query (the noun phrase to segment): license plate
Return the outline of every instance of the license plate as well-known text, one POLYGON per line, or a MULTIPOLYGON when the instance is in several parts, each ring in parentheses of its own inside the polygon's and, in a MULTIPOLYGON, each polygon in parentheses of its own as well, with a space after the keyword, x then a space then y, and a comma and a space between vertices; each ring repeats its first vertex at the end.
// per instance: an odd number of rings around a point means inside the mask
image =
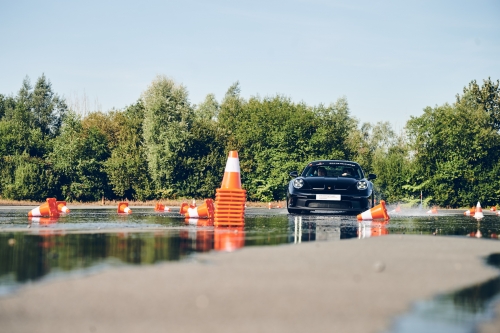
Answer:
POLYGON ((316 196, 316 200, 325 200, 340 201, 341 199, 341 195, 335 195, 321 194, 317 194, 316 196))

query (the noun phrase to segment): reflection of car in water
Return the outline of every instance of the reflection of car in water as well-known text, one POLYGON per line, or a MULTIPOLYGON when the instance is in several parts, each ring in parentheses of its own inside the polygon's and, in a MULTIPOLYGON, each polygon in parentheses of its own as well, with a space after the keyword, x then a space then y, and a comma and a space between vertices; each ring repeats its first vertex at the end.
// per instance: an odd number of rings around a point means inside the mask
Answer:
POLYGON ((313 211, 341 211, 355 213, 359 213, 368 209, 373 206, 373 185, 370 180, 375 179, 377 175, 371 174, 366 177, 361 167, 356 162, 339 160, 323 160, 309 163, 300 174, 296 171, 291 172, 290 176, 294 178, 290 181, 287 192, 287 208, 289 213, 307 213, 313 211))

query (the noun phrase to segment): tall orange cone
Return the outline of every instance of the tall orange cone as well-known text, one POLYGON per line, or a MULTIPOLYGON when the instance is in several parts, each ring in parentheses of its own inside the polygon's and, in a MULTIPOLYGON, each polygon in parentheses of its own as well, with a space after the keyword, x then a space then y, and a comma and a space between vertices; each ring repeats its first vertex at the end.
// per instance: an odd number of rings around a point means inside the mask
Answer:
POLYGON ((215 226, 233 226, 244 225, 244 219, 246 196, 246 190, 241 188, 240 167, 238 153, 237 151, 230 151, 227 162, 221 187, 216 190, 215 209, 214 218, 215 216, 215 226))
POLYGON ((158 202, 155 205, 155 211, 160 212, 170 212, 170 208, 158 202))
POLYGON ((481 206, 479 201, 478 201, 476 206, 475 215, 474 213, 474 218, 479 219, 484 218, 484 217, 481 206))
POLYGON ((132 211, 128 206, 128 202, 119 202, 118 204, 117 213, 126 214, 131 214, 132 212, 132 211))
POLYGON ((211 199, 206 199, 204 203, 200 206, 193 208, 188 208, 187 212, 185 213, 185 217, 188 218, 207 218, 212 219, 214 216, 214 207, 213 200, 211 199))
POLYGON ((45 203, 36 208, 31 210, 28 214, 28 217, 58 217, 59 215, 56 200, 55 198, 47 198, 45 203))
POLYGON ((357 215, 357 217, 358 221, 365 220, 369 220, 380 219, 389 220, 390 218, 387 212, 386 206, 384 200, 381 200, 379 205, 376 206, 362 213, 357 215))
POLYGON ((67 206, 67 205, 66 201, 57 201, 56 204, 57 204, 57 208, 59 213, 63 213, 67 214, 71 212, 67 206))

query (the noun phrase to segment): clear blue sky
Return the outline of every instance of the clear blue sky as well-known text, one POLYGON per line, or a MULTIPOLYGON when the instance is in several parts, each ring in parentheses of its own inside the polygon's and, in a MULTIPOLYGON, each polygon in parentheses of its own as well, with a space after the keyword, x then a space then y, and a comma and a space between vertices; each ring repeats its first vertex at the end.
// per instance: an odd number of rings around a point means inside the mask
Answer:
POLYGON ((165 74, 188 88, 191 103, 198 104, 211 92, 220 101, 230 84, 239 80, 243 97, 283 95, 310 105, 334 103, 340 96, 346 96, 353 116, 363 121, 389 121, 397 127, 402 127, 411 115, 420 116, 423 108, 451 102, 471 80, 500 79, 500 0, 454 1, 374 1, 370 0, 350 1, 199 1, 195 0, 173 1, 86 0, 82 1, 48 0, 44 1, 0 0, 0 94, 16 94, 27 74, 33 83, 43 72, 52 83, 54 91, 67 98, 85 93, 92 102, 97 98, 104 112, 114 107, 120 109, 136 101, 157 74, 165 74))

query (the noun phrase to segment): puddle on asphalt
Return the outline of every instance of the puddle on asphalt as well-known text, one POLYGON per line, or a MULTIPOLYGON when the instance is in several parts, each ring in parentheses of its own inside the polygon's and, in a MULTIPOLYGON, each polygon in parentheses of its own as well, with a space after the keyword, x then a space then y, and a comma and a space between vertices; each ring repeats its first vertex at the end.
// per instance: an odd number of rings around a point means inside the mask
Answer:
MULTIPOLYGON (((389 222, 358 222, 355 216, 324 214, 288 215, 284 209, 247 208, 244 227, 216 228, 208 220, 186 220, 174 211, 169 213, 156 213, 150 208, 135 208, 133 215, 118 215, 114 209, 84 209, 72 208, 71 214, 55 219, 28 220, 26 216, 28 209, 8 209, 1 207, 0 212, 0 296, 7 294, 31 282, 56 278, 66 278, 73 275, 81 276, 105 269, 127 265, 149 265, 167 261, 190 259, 197 253, 213 251, 233 251, 246 246, 265 246, 316 241, 335 241, 354 238, 362 239, 390 234, 418 234, 442 236, 474 237, 497 240, 500 233, 500 217, 489 213, 479 222, 456 211, 443 212, 437 215, 429 215, 417 210, 409 213, 392 216, 389 222)), ((499 299, 500 282, 500 278, 448 295, 442 295, 429 302, 417 303, 411 313, 397 320, 391 332, 473 332, 476 324, 492 316, 492 304, 499 299)), ((499 256, 488 260, 499 268, 499 256)))
MULTIPOLYGON (((437 296, 430 300, 417 302, 409 313, 402 316, 395 320, 394 324, 389 333, 419 333, 423 332, 430 333, 472 333, 477 331, 478 325, 494 318, 495 312, 495 307, 500 301, 500 276, 498 277, 476 285, 451 293, 437 296)), ((486 263, 500 269, 500 253, 490 255, 486 260, 486 263)))

